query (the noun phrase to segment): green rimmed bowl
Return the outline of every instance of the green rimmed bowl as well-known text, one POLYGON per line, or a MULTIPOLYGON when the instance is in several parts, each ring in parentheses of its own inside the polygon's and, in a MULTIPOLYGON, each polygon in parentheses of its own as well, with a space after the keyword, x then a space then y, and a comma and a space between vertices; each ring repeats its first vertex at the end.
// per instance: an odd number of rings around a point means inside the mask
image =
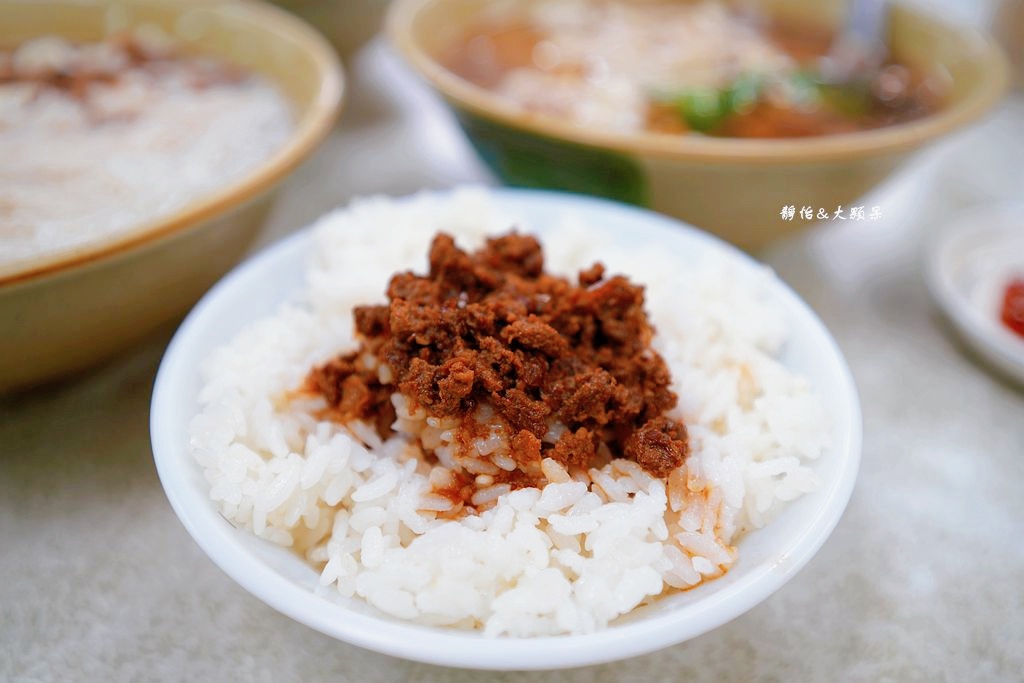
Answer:
MULTIPOLYGON (((915 150, 981 117, 997 103, 1008 85, 1008 66, 995 41, 970 28, 949 26, 918 10, 896 4, 891 10, 887 42, 894 59, 926 72, 944 74, 950 84, 948 100, 939 112, 914 122, 869 131, 800 139, 734 139, 648 133, 610 133, 541 114, 524 111, 499 96, 472 85, 446 69, 437 59, 491 4, 486 0, 395 0, 388 17, 388 35, 401 54, 449 104, 478 154, 504 182, 514 186, 548 188, 595 195, 647 207, 698 225, 744 248, 753 249, 812 224, 809 220, 786 220, 779 214, 783 206, 826 208, 847 207, 883 180, 915 150)), ((762 0, 763 11, 782 20, 831 31, 840 23, 842 4, 832 0, 762 0)))

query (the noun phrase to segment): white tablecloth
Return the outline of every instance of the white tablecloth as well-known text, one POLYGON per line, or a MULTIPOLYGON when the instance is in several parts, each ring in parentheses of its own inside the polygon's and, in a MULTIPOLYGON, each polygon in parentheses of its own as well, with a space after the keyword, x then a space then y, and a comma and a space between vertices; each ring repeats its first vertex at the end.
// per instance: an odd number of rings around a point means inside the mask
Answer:
MULTIPOLYGON (((280 615, 246 593, 218 570, 188 537, 165 500, 151 459, 147 422, 151 383, 168 334, 75 381, 0 401, 0 680, 484 681, 753 680, 1021 680, 1024 662, 1024 395, 983 370, 956 345, 930 303, 921 276, 922 244, 934 223, 961 204, 991 195, 1019 193, 1023 184, 1024 109, 1018 101, 984 125, 925 154, 864 204, 882 206, 883 220, 829 224, 761 254, 821 314, 849 360, 861 393, 865 418, 864 465, 846 516, 817 557, 790 584, 751 612, 705 636, 648 656, 600 667, 544 674, 489 674, 445 669, 392 659, 334 641, 280 615)), ((371 192, 397 193, 487 178, 441 106, 407 76, 386 48, 375 44, 356 62, 347 114, 321 152, 288 184, 264 242, 297 228, 351 196, 371 192)))

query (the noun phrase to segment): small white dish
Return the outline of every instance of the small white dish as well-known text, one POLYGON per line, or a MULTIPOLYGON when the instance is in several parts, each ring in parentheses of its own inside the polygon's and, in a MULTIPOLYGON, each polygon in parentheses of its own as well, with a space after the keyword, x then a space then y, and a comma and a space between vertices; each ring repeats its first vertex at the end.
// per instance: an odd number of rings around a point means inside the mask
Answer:
POLYGON ((937 231, 927 250, 926 279, 932 296, 963 338, 981 357, 1013 379, 1024 384, 1024 339, 1014 333, 1002 323, 999 317, 1005 288, 1012 277, 1024 277, 1024 203, 1012 202, 968 209, 956 215, 937 231))
MULTIPOLYGON (((252 594, 284 614, 330 636, 381 653, 439 665, 496 670, 554 669, 595 664, 643 654, 698 636, 746 612, 780 588, 806 564, 826 540, 845 509, 857 475, 861 444, 861 413, 855 386, 841 353, 818 317, 785 284, 777 282, 777 295, 791 323, 791 337, 783 356, 784 365, 806 376, 819 393, 833 422, 833 441, 815 464, 822 488, 793 502, 771 524, 739 541, 739 560, 724 577, 642 607, 601 631, 585 635, 531 638, 485 638, 476 633, 417 625, 384 616, 360 600, 345 599, 334 590, 318 587, 318 572, 294 554, 228 524, 208 497, 208 486, 188 449, 188 423, 199 410, 197 397, 201 384, 199 364, 214 348, 230 340, 244 324, 274 312, 282 302, 295 298, 302 287, 304 264, 312 240, 308 229, 274 245, 236 269, 207 294, 183 323, 164 357, 153 392, 151 434, 156 465, 169 501, 189 533, 217 565, 252 594)), ((595 230, 606 231, 622 242, 651 241, 677 255, 683 268, 710 254, 721 254, 744 269, 762 268, 748 256, 706 233, 654 213, 598 199, 550 192, 501 190, 492 193, 499 210, 525 219, 525 224, 543 236, 571 211, 595 230)))

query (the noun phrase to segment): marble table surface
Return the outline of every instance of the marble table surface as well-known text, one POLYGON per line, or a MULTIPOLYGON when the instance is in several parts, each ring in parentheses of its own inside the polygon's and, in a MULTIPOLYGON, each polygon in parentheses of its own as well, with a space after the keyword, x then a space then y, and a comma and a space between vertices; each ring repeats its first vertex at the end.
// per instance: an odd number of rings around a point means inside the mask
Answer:
MULTIPOLYGON (((447 669, 392 659, 334 641, 280 615, 239 588, 206 559, 178 522, 164 497, 151 458, 147 421, 151 384, 170 331, 94 371, 56 386, 0 400, 0 680, 33 681, 201 680, 466 682, 475 681, 846 681, 1022 680, 1024 654, 1024 392, 990 374, 957 344, 930 301, 921 276, 922 247, 937 222, 965 205, 1024 195, 1024 102, 1011 101, 985 123, 925 153, 863 203, 882 206, 883 220, 826 224, 759 254, 822 316, 849 360, 862 396, 865 434, 862 469, 849 509, 825 547, 794 580, 760 606, 716 631, 664 651, 619 663, 561 672, 497 674, 447 669)), ((438 102, 410 79, 385 46, 374 43, 353 64, 351 98, 343 122, 316 157, 289 182, 262 241, 271 242, 352 196, 372 192, 399 193, 466 182, 490 182, 438 102)))

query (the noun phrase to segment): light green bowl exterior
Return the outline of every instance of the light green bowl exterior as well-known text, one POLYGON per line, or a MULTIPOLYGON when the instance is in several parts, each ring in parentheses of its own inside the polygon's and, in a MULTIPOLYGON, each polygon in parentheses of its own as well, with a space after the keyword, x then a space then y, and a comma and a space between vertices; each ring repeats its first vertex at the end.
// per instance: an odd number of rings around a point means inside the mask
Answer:
POLYGON ((554 189, 603 197, 653 209, 705 228, 744 248, 756 249, 774 238, 812 224, 799 218, 784 220, 781 213, 784 206, 824 208, 831 212, 841 206, 848 214, 852 204, 891 173, 909 153, 900 152, 857 160, 805 162, 764 166, 744 166, 629 154, 538 135, 479 116, 452 103, 454 114, 479 156, 504 183, 517 187, 554 189))
POLYGON ((0 289, 0 391, 29 387, 89 367, 141 341, 188 310, 215 281, 239 261, 261 229, 275 193, 268 192, 249 203, 169 237, 108 258, 0 289))

